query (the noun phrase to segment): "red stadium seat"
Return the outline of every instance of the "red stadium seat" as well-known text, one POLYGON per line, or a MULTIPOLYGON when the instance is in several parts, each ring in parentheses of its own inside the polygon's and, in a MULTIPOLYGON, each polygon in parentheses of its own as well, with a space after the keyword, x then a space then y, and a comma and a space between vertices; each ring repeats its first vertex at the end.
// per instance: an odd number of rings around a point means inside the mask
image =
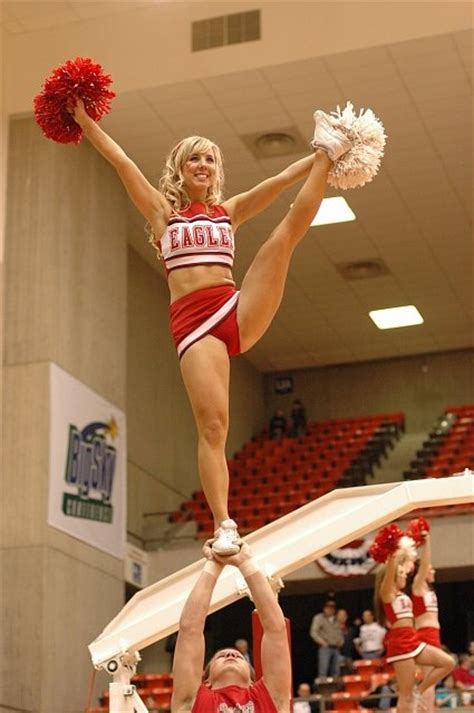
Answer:
MULTIPOLYGON (((392 674, 388 672, 378 673, 372 674, 370 681, 373 688, 386 684, 390 679, 392 674)), ((391 664, 386 664, 389 666, 391 664)))
POLYGON ((145 702, 148 707, 167 707, 171 704, 172 688, 166 687, 155 687, 153 688, 148 688, 140 691, 140 696, 145 702))
POLYGON ((347 675, 343 677, 344 688, 346 692, 352 695, 363 695, 369 690, 370 686, 370 679, 363 678, 359 675, 347 675))
POLYGON ((173 676, 169 673, 158 673, 154 674, 145 674, 146 688, 172 688, 173 684, 173 676))
POLYGON ((333 706, 336 711, 349 711, 357 707, 357 702, 352 698, 350 693, 344 692, 335 692, 331 694, 331 698, 333 706))
MULTIPOLYGON (((230 474, 229 504, 231 512, 245 532, 251 531, 276 518, 297 508, 337 487, 364 484, 373 464, 379 462, 380 454, 390 441, 404 426, 404 414, 379 414, 375 416, 335 419, 307 424, 307 432, 304 436, 296 438, 285 437, 278 441, 271 441, 265 431, 244 444, 241 450, 227 461, 230 474)), ((212 534, 213 524, 203 491, 194 492, 192 499, 183 503, 180 512, 170 515, 170 521, 176 523, 192 520, 196 522, 199 537, 206 537, 212 534)), ((436 471, 436 476, 445 475, 443 471, 436 471)), ((462 426, 470 427, 467 421, 462 426)))
POLYGON ((379 672, 382 668, 384 664, 384 659, 362 659, 360 660, 354 660, 353 663, 354 668, 357 672, 363 679, 370 680, 372 675, 379 672))
POLYGON ((255 517, 250 517, 242 520, 241 522, 239 519, 239 530, 246 533, 248 532, 252 532, 262 527, 266 524, 266 519, 261 516, 253 516, 255 517))

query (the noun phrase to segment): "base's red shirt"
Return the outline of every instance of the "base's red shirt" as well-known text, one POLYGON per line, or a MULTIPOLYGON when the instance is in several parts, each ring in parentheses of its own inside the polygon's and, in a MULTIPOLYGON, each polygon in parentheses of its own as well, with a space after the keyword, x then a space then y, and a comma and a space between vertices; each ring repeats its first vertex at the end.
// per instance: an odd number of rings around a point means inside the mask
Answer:
POLYGON ((191 713, 278 713, 277 709, 262 679, 247 688, 234 685, 212 690, 203 684, 199 688, 191 713))

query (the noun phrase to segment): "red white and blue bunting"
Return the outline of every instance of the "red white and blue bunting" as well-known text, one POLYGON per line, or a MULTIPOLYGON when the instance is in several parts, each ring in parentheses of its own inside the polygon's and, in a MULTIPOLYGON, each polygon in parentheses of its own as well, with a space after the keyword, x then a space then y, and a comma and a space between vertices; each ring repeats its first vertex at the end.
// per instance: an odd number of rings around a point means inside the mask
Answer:
POLYGON ((353 541, 341 548, 334 550, 323 557, 319 558, 316 562, 323 572, 329 575, 337 577, 349 577, 365 575, 369 573, 375 568, 377 563, 369 556, 369 549, 373 541, 373 536, 368 536, 353 541))

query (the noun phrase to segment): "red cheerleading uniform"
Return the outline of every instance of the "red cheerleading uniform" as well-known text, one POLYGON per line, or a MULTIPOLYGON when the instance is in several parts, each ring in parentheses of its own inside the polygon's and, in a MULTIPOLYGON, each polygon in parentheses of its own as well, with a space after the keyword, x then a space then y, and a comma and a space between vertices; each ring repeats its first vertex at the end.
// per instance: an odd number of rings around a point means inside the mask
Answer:
POLYGON ((261 679, 247 688, 234 685, 212 690, 202 683, 199 689, 191 713, 278 713, 277 709, 262 679, 261 679))
POLYGON ((221 205, 216 205, 208 208, 204 203, 196 202, 180 212, 173 212, 169 218, 168 225, 158 244, 167 273, 179 267, 189 267, 200 265, 220 264, 232 268, 235 251, 235 244, 230 217, 221 205))
MULTIPOLYGON (((411 658, 418 656, 427 644, 421 640, 414 626, 404 626, 389 629, 384 639, 384 644, 386 651, 386 660, 391 663, 411 658)), ((392 625, 398 620, 409 618, 413 619, 413 606, 410 597, 399 591, 392 602, 388 603, 383 602, 383 606, 388 623, 392 625)))
MULTIPOLYGON (((431 613, 438 614, 438 603, 436 593, 431 589, 421 596, 415 595, 412 591, 411 596, 413 604, 413 611, 415 619, 426 613, 431 613)), ((424 626, 417 629, 421 641, 437 648, 441 648, 440 632, 440 628, 435 626, 424 626)))
POLYGON ((237 320, 237 304, 240 293, 231 286, 223 285, 194 291, 178 299, 170 305, 170 326, 179 359, 190 346, 207 335, 211 335, 224 342, 230 357, 240 354, 240 338, 237 320))
MULTIPOLYGON (((204 265, 221 265, 232 269, 235 251, 235 244, 230 217, 220 204, 208 209, 204 203, 195 202, 183 211, 171 215, 167 228, 158 245, 167 273, 177 268, 204 265)), ((224 342, 230 357, 240 353, 240 339, 236 313, 240 293, 232 285, 218 285, 193 292, 178 299, 170 305, 170 327, 180 359, 190 346, 207 335, 211 335, 224 342)))

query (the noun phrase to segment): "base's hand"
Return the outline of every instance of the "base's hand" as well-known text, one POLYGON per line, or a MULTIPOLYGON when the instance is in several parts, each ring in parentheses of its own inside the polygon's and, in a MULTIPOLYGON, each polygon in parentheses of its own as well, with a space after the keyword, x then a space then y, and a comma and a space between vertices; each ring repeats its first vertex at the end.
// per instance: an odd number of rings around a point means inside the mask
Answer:
POLYGON ((213 554, 215 560, 224 565, 228 564, 232 565, 236 567, 240 567, 244 562, 252 558, 252 552, 248 544, 242 540, 239 540, 238 543, 240 547, 240 551, 236 555, 221 556, 213 554))
POLYGON ((217 561, 215 556, 212 550, 212 545, 215 540, 215 538, 210 538, 212 539, 209 539, 204 543, 202 552, 204 557, 208 560, 213 560, 213 559, 217 561))

